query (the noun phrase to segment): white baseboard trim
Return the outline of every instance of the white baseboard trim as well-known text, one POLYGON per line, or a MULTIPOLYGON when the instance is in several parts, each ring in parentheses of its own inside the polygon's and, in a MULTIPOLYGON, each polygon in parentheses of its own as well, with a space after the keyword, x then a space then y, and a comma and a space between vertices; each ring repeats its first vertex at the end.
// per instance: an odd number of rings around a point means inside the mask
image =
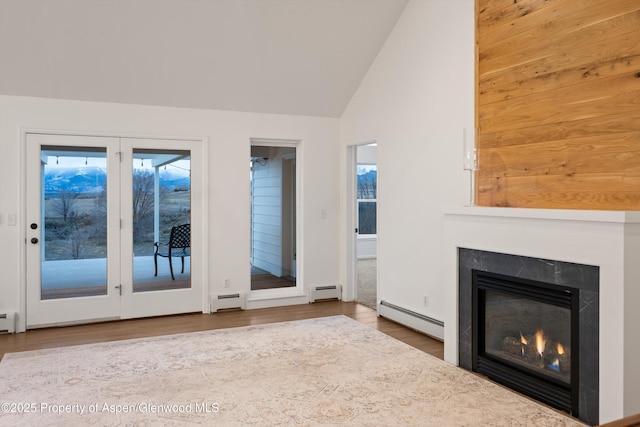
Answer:
POLYGON ((444 322, 385 301, 381 301, 378 306, 378 314, 381 316, 397 322, 440 340, 444 340, 444 322))

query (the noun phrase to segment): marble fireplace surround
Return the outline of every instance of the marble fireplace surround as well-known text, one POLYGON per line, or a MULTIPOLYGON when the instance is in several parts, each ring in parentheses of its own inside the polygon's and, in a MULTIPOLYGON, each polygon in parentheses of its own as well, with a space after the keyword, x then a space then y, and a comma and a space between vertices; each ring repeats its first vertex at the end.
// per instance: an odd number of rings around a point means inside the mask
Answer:
POLYGON ((599 273, 599 370, 598 386, 599 390, 599 423, 604 423, 640 412, 640 348, 640 212, 559 210, 479 207, 448 207, 444 212, 444 281, 447 295, 444 324, 445 360, 456 365, 461 365, 459 357, 459 249, 489 252, 598 267, 599 273))

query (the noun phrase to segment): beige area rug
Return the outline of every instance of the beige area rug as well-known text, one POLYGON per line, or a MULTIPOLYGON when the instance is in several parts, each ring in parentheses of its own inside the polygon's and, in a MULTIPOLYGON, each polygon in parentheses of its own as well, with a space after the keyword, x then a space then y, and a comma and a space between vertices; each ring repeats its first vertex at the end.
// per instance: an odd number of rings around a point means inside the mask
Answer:
POLYGON ((227 426, 492 426, 580 426, 574 420, 442 361, 344 316, 316 319, 35 351, 7 354, 0 364, 0 402, 4 413, 0 414, 0 425, 87 426, 181 426, 204 425, 227 426))

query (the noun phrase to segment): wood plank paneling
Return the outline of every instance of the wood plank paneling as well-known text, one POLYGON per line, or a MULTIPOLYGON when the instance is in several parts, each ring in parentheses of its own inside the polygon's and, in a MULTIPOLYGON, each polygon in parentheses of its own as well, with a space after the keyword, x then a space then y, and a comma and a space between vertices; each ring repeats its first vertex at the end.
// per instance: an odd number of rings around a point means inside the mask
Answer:
POLYGON ((479 129, 490 134, 515 128, 533 127, 537 125, 553 124, 583 119, 593 117, 604 116, 622 113, 632 114, 640 110, 640 79, 634 75, 625 76, 621 79, 598 80, 598 84, 602 82, 600 90, 583 85, 576 88, 568 88, 520 98, 491 104, 483 108, 483 112, 479 114, 479 129))
POLYGON ((480 159, 481 165, 485 158, 489 161, 493 155, 500 156, 502 160, 508 167, 507 171, 509 176, 539 176, 581 174, 588 172, 594 174, 611 173, 609 169, 612 162, 618 164, 618 169, 632 176, 640 174, 640 148, 637 143, 640 139, 640 132, 618 133, 605 141, 599 136, 544 142, 535 145, 534 149, 529 148, 526 156, 522 155, 523 147, 518 145, 496 148, 488 148, 484 150, 480 159))
MULTIPOLYGON (((580 19, 585 13, 589 13, 589 6, 593 6, 593 0, 557 0, 553 1, 536 2, 528 7, 521 9, 524 13, 520 13, 517 19, 503 19, 495 21, 493 26, 481 26, 479 33, 482 44, 487 46, 515 36, 535 29, 539 29, 541 25, 552 26, 557 22, 571 18, 575 21, 573 25, 580 26, 580 19), (548 22, 549 11, 543 11, 548 7, 553 7, 554 22, 548 22)), ((611 0, 608 2, 602 2, 602 6, 605 6, 611 10, 618 7, 619 0, 611 0)), ((517 7, 523 3, 523 1, 512 3, 517 7)), ((628 2, 622 0, 624 4, 623 7, 627 7, 628 2)), ((485 11, 485 14, 490 12, 485 11)))
POLYGON ((640 54, 628 56, 627 52, 640 51, 640 37, 636 34, 625 34, 625 35, 591 45, 586 45, 568 54, 564 52, 541 58, 499 73, 493 73, 479 79, 478 90, 481 95, 481 101, 483 105, 499 101, 552 90, 556 88, 563 87, 626 73, 635 73, 640 66, 640 54), (608 52, 602 58, 594 59, 593 51, 605 52, 608 48, 608 52))
MULTIPOLYGON (((599 116, 568 122, 554 123, 547 125, 535 125, 527 128, 511 129, 495 133, 483 134, 479 136, 480 145, 487 149, 504 146, 533 144, 541 142, 587 137, 599 137, 606 141, 605 136, 621 133, 625 133, 637 131, 640 120, 640 110, 632 114, 625 113, 607 116, 599 116)), ((481 151, 480 158, 484 157, 481 151)))
POLYGON ((640 210, 640 1, 633 0, 476 0, 476 69, 476 122, 480 169, 477 173, 476 202, 482 206, 583 209, 640 210))
POLYGON ((501 41, 483 48, 480 52, 480 76, 490 73, 511 68, 516 65, 529 62, 547 56, 556 52, 563 52, 568 53, 596 40, 600 41, 607 40, 637 31, 640 25, 638 21, 640 13, 636 11, 600 21, 601 15, 593 15, 588 17, 591 21, 582 22, 579 27, 575 28, 577 24, 571 21, 567 22, 555 22, 553 16, 546 17, 548 21, 541 22, 541 27, 501 41))
POLYGON ((479 2, 477 8, 480 33, 487 30, 502 26, 506 22, 512 22, 519 18, 529 15, 544 8, 549 6, 550 0, 522 0, 518 1, 510 0, 494 0, 492 1, 485 1, 479 2))

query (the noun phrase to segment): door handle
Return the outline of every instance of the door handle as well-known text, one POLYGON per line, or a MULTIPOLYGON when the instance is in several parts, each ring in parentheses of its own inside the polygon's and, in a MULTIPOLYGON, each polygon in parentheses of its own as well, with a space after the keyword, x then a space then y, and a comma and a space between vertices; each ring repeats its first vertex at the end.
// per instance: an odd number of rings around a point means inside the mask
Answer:
POLYGON ((122 295, 122 289, 121 285, 116 285, 115 288, 118 289, 119 293, 119 295, 122 295))
POLYGON ((37 244, 39 241, 39 239, 35 237, 31 238, 30 242, 33 244, 37 244))

